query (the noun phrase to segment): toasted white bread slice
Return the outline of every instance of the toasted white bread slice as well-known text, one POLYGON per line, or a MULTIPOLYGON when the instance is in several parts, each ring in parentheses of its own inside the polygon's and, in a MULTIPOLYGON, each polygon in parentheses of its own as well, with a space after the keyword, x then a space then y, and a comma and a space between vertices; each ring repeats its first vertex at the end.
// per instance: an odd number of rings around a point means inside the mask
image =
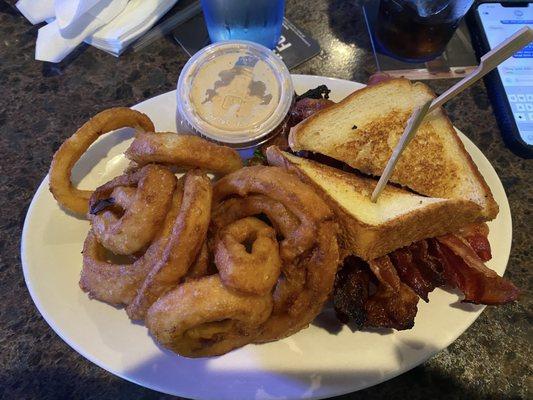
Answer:
MULTIPOLYGON (((339 103, 316 113, 291 129, 289 140, 290 147, 295 151, 305 150, 323 154, 343 162, 367 175, 380 176, 398 141, 413 110, 435 96, 431 89, 421 83, 413 83, 403 78, 390 80, 356 91, 339 103)), ((471 200, 480 206, 485 220, 493 219, 498 214, 498 207, 489 188, 470 157, 452 125, 442 109, 434 111, 425 118, 415 137, 405 150, 395 168, 390 180, 423 195, 442 198, 471 200)))
POLYGON ((376 180, 337 169, 281 151, 273 145, 267 149, 267 157, 269 164, 279 166, 298 175, 301 180, 312 185, 334 210, 341 228, 340 243, 345 252, 369 260, 379 257, 399 248, 420 240, 456 231, 468 224, 482 219, 481 210, 477 204, 463 199, 448 199, 424 197, 403 189, 387 185, 376 203, 371 202, 370 196, 377 182, 376 180))

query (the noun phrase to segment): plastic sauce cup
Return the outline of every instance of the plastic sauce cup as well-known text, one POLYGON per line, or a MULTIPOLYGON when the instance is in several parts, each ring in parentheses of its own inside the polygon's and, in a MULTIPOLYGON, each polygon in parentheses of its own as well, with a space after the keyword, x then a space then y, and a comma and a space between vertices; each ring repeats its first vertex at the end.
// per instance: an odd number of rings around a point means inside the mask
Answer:
POLYGON ((179 77, 177 88, 177 98, 178 112, 182 119, 188 123, 195 132, 211 140, 236 148, 244 149, 263 143, 276 133, 276 128, 284 121, 293 100, 294 91, 290 73, 279 57, 265 47, 248 41, 227 41, 210 45, 196 53, 185 65, 179 77))

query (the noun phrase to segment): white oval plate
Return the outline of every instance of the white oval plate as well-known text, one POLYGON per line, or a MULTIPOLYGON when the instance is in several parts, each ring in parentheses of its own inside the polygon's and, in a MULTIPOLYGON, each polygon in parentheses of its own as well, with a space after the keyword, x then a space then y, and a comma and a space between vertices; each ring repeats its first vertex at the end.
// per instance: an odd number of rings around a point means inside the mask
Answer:
MULTIPOLYGON (((87 221, 77 219, 61 210, 48 190, 48 176, 38 189, 30 205, 24 225, 21 248, 23 269, 27 287, 38 309, 53 330, 75 350, 94 363, 112 373, 137 384, 162 392, 197 399, 314 399, 343 394, 377 384, 413 368, 450 344, 470 326, 482 311, 483 307, 458 303, 458 295, 439 289, 430 294, 430 304, 420 302, 415 328, 400 332, 352 332, 346 326, 334 335, 322 326, 336 326, 332 309, 326 309, 309 328, 281 341, 260 345, 250 345, 220 357, 205 359, 185 359, 157 346, 143 325, 131 323, 125 312, 98 301, 91 300, 77 287, 82 260, 80 251, 89 226, 87 221)), ((94 187, 119 174, 127 163, 122 154, 131 139, 131 130, 122 130, 105 136, 86 153, 74 170, 74 178, 81 177, 80 187, 94 187)), ((498 217, 490 223, 490 240, 493 250, 493 258, 487 265, 501 275, 505 269, 510 251, 512 230, 509 206, 503 187, 494 169, 478 148, 461 133, 462 140, 490 187, 501 209, 498 217)), ((170 92, 142 102, 133 108, 150 115, 158 131, 176 131, 175 92, 170 92)), ((328 84, 333 100, 338 101, 363 85, 348 81, 323 77, 294 75, 294 84, 298 93, 321 84, 328 84)))

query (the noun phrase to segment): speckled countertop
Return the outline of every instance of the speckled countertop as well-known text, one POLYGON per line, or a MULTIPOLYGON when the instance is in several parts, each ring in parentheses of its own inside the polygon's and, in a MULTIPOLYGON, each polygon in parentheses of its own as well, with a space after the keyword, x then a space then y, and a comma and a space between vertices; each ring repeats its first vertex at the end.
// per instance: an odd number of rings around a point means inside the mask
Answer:
MULTIPOLYGON (((23 220, 34 191, 47 172, 52 154, 63 140, 92 115, 104 108, 122 105, 132 105, 155 95, 174 89, 178 75, 188 56, 170 39, 161 39, 140 53, 129 53, 117 59, 90 47, 82 47, 60 66, 34 61, 34 46, 37 30, 11 7, 16 1, 0 1, 0 350, 0 398, 5 399, 152 399, 171 398, 120 379, 89 362, 64 343, 43 320, 30 299, 22 274, 19 251, 23 220)), ((489 309, 452 345, 413 370, 380 385, 341 397, 345 399, 519 399, 533 396, 532 351, 532 284, 531 216, 533 197, 533 161, 520 159, 504 147, 483 83, 479 83, 446 106, 455 125, 470 137, 485 154, 499 174, 507 192, 513 217, 513 245, 506 276, 524 290, 522 298, 515 304, 489 309)), ((336 77, 364 82, 374 67, 360 7, 355 1, 335 0, 287 0, 287 16, 319 40, 323 50, 319 56, 297 68, 292 72, 336 77)), ((451 84, 449 80, 431 84, 438 93, 451 84)))

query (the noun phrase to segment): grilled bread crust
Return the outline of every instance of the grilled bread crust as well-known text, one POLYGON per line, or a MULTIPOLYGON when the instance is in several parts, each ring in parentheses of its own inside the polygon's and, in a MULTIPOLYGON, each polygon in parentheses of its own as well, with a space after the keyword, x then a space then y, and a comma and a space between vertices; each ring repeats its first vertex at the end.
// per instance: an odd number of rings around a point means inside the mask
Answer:
POLYGON ((296 175, 303 181, 313 186, 334 211, 341 229, 340 242, 344 256, 351 254, 366 260, 371 260, 420 240, 456 231, 470 223, 483 221, 480 206, 470 200, 458 199, 427 198, 397 187, 387 185, 376 204, 371 202, 370 195, 377 181, 373 179, 346 172, 309 160, 297 157, 272 146, 266 151, 269 164, 279 166, 296 175))
MULTIPOLYGON (((343 162, 367 175, 380 176, 400 137, 413 110, 436 96, 429 87, 419 82, 413 83, 404 78, 390 80, 356 91, 337 104, 316 113, 291 129, 288 142, 293 151, 305 150, 326 155, 343 162)), ((423 195, 442 198, 471 200, 481 207, 484 220, 491 220, 498 214, 498 207, 488 186, 476 167, 454 128, 442 109, 438 109, 428 115, 420 127, 415 137, 405 150, 395 168, 390 180, 423 195)))

